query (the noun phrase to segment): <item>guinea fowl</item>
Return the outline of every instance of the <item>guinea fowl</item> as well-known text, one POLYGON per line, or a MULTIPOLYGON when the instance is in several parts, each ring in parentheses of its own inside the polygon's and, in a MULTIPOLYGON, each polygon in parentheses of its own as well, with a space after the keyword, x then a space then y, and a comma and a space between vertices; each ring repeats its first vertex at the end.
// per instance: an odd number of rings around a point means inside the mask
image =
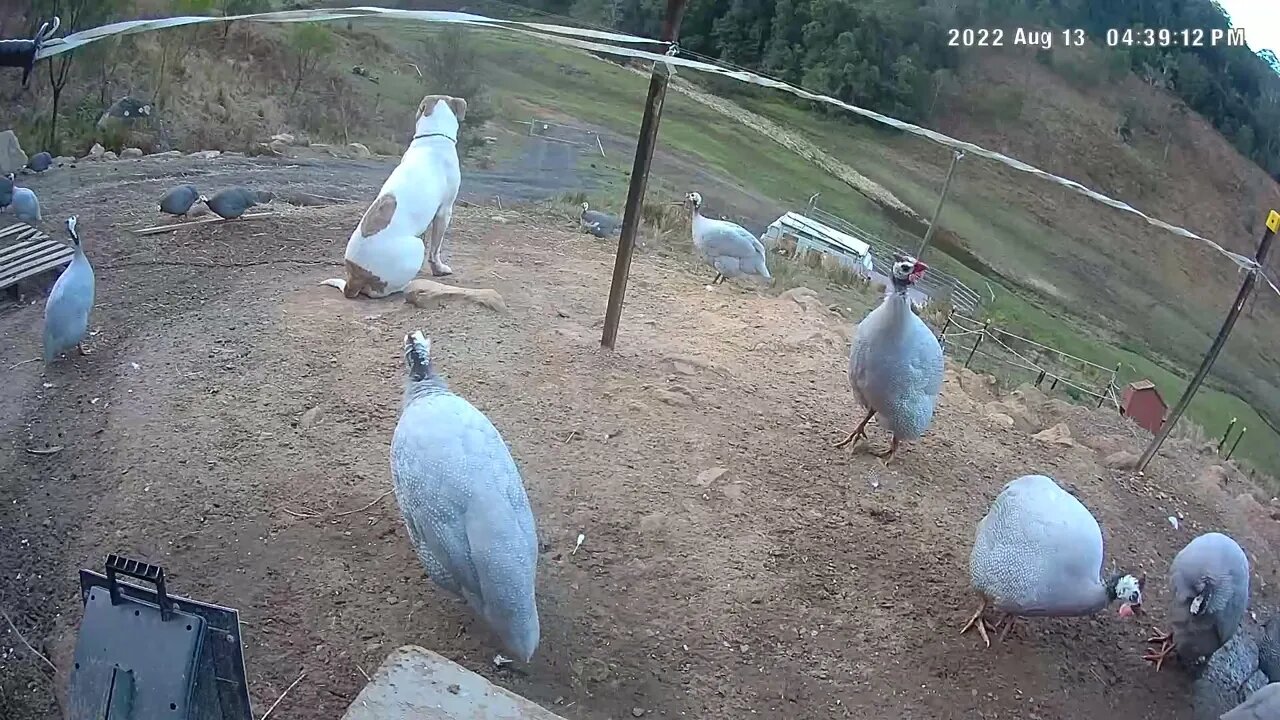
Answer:
POLYGON ((618 216, 603 212, 589 210, 589 203, 583 202, 581 206, 580 223, 581 227, 597 237, 604 238, 617 234, 620 229, 621 220, 618 216))
POLYGON ((250 208, 264 201, 264 196, 268 194, 242 187, 234 187, 217 192, 214 196, 205 200, 208 207, 216 214, 224 219, 238 219, 250 208))
POLYGON ((713 284, 721 283, 727 278, 756 277, 768 282, 773 280, 767 266, 765 247, 750 231, 732 222, 707 218, 701 214, 702 196, 696 192, 690 192, 685 197, 684 204, 692 209, 692 238, 695 251, 704 262, 718 272, 713 284))
POLYGON ((52 166, 53 159, 50 153, 42 151, 31 157, 26 167, 36 173, 44 172, 52 166))
POLYGON ((975 627, 989 648, 988 630, 1002 629, 1002 637, 1009 631, 1017 617, 1064 617, 1093 615, 1120 599, 1119 616, 1126 619, 1141 611, 1144 579, 1120 572, 1104 581, 1101 576, 1104 551, 1102 535, 1097 521, 1083 504, 1046 475, 1025 475, 1006 484, 978 525, 970 560, 970 584, 982 599, 977 610, 962 629, 961 634, 975 627), (1004 614, 998 623, 989 627, 983 615, 990 606, 1004 614))
POLYGON ((11 204, 15 187, 14 182, 15 175, 10 173, 0 177, 0 210, 2 210, 11 204))
POLYGON ((191 184, 184 184, 170 189, 164 193, 159 202, 158 208, 160 212, 180 216, 185 216, 197 202, 209 203, 209 199, 200 194, 195 186, 191 184))
POLYGON ((884 425, 893 434, 889 450, 876 454, 888 461, 894 456, 901 440, 917 441, 930 425, 942 383, 944 366, 942 349, 931 330, 911 309, 908 290, 927 271, 927 266, 913 258, 897 254, 890 270, 892 289, 881 304, 870 312, 855 328, 848 368, 848 382, 867 414, 855 429, 835 447, 842 448, 865 435, 865 428, 874 415, 880 414, 884 425))
POLYGON ((1280 717, 1280 682, 1272 682, 1248 697, 1245 701, 1226 713, 1220 716, 1220 720, 1274 720, 1280 717))
POLYGON ((75 251, 71 262, 57 279, 47 299, 44 322, 44 360, 47 364, 73 347, 77 348, 81 355, 88 355, 82 344, 88 328, 89 317, 94 303, 95 287, 95 277, 93 269, 86 256, 76 229, 77 217, 73 215, 65 222, 75 251))
POLYGON ((507 650, 527 663, 539 642, 539 619, 534 594, 538 545, 534 518, 518 469, 501 435, 481 411, 448 389, 431 364, 430 341, 418 330, 404 338, 404 354, 408 372, 402 413, 392 438, 391 465, 394 489, 413 546, 430 577, 442 589, 464 598, 498 635, 507 650))
POLYGON ((39 200, 36 194, 31 189, 23 187, 14 187, 12 198, 12 205, 15 215, 20 221, 30 224, 39 223, 43 220, 39 200))
POLYGON ((1162 645, 1159 650, 1149 651, 1143 658, 1155 663, 1157 672, 1170 654, 1175 654, 1182 665, 1189 669, 1197 668, 1235 635, 1245 615, 1249 599, 1249 563, 1245 552, 1232 538, 1220 533, 1206 533, 1193 539, 1172 560, 1169 575, 1169 622, 1172 628, 1168 633, 1159 631, 1148 641, 1162 645))

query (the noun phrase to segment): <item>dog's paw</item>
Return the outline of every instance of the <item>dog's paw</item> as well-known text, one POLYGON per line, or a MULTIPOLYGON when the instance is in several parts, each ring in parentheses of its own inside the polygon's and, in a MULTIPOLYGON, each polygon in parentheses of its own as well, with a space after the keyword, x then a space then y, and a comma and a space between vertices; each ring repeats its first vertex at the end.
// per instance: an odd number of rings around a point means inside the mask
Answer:
POLYGON ((433 275, 438 277, 447 276, 453 274, 452 269, 446 263, 435 261, 429 263, 433 275))

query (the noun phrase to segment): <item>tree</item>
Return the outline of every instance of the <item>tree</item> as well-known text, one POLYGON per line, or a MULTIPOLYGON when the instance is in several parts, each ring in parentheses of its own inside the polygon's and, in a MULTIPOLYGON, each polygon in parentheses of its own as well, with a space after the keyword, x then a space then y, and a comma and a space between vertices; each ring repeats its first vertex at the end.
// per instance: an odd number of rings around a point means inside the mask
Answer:
MULTIPOLYGON (((31 0, 31 17, 44 18, 60 17, 63 22, 62 27, 67 34, 82 29, 99 26, 126 8, 130 3, 126 0, 31 0)), ((51 152, 56 152, 59 148, 57 137, 57 125, 63 92, 70 78, 77 51, 73 50, 59 54, 45 63, 47 67, 51 94, 51 111, 45 147, 51 152)))
POLYGON ((465 31, 449 29, 435 34, 425 43, 421 61, 423 77, 429 79, 428 92, 463 98, 467 101, 466 117, 459 133, 458 146, 464 156, 483 144, 482 127, 493 115, 483 79, 477 69, 480 65, 477 50, 464 34, 465 31))
POLYGON ((306 78, 315 71, 322 59, 332 53, 336 47, 336 40, 332 32, 326 27, 317 23, 300 23, 289 33, 288 42, 295 58, 294 73, 294 81, 291 95, 296 95, 306 78))

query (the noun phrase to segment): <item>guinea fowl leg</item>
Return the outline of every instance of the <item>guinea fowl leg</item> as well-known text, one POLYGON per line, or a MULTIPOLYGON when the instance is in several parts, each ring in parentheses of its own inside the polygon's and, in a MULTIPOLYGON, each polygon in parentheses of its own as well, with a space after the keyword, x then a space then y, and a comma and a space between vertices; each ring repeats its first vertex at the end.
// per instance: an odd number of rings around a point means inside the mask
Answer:
POLYGON ((973 615, 962 629, 960 634, 962 635, 972 627, 977 629, 987 648, 991 645, 990 638, 988 634, 988 623, 983 616, 988 607, 988 602, 986 597, 982 596, 981 601, 977 609, 973 615))
POLYGON ((845 439, 833 446, 837 449, 845 447, 860 437, 865 438, 865 428, 868 423, 875 414, 875 410, 871 410, 856 428, 845 439))
POLYGON ((1156 671, 1159 672, 1163 663, 1172 654, 1175 647, 1172 633, 1167 633, 1162 631, 1158 628, 1153 628, 1156 635, 1148 639, 1148 643, 1160 643, 1160 650, 1149 650, 1143 657, 1144 660, 1155 663, 1156 671))
POLYGON ((883 460, 885 465, 887 466, 894 456, 899 446, 899 440, 895 435, 891 441, 889 448, 883 453, 872 453, 883 460))

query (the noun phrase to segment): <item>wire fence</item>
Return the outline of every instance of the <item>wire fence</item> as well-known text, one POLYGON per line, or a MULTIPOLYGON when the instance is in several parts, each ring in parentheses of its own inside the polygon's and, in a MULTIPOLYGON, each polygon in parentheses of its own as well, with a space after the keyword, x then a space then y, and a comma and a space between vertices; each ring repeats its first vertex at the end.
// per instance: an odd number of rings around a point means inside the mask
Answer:
POLYGON ((1117 377, 1120 367, 1109 368, 993 326, 989 321, 981 321, 952 310, 947 316, 938 335, 943 350, 958 359, 963 357, 962 366, 969 369, 977 363, 984 365, 983 369, 998 377, 1011 378, 1025 377, 1040 390, 1059 391, 1075 399, 1095 401, 1098 408, 1109 403, 1115 410, 1120 411, 1117 377))

